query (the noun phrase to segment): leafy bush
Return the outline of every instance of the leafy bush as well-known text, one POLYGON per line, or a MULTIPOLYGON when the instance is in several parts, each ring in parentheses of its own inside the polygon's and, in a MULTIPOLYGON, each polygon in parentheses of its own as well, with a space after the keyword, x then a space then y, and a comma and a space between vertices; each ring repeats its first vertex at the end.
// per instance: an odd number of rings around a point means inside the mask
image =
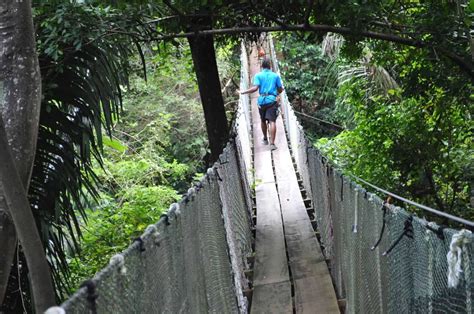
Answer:
POLYGON ((118 204, 112 197, 102 193, 100 206, 93 210, 87 210, 87 224, 82 228, 83 236, 80 254, 70 260, 69 264, 72 274, 72 279, 76 287, 85 279, 92 277, 98 271, 105 266, 112 255, 122 251, 137 237, 142 233, 147 226, 159 220, 160 216, 169 206, 173 202, 179 199, 179 195, 172 188, 165 186, 146 186, 136 185, 120 192, 117 196, 120 201, 118 204))
MULTIPOLYGON (((120 121, 116 121, 114 138, 104 137, 104 160, 102 165, 97 165, 95 173, 101 183, 99 199, 99 204, 87 210, 87 221, 82 222, 83 235, 80 255, 70 256, 69 263, 75 288, 82 281, 92 276, 107 264, 111 256, 125 249, 133 239, 139 236, 149 224, 156 223, 169 205, 180 198, 180 192, 186 191, 191 181, 199 178, 205 169, 203 158, 207 153, 207 140, 204 119, 194 75, 188 47, 184 45, 175 50, 169 50, 161 45, 147 51, 148 77, 146 81, 137 75, 132 76, 129 88, 125 94, 123 112, 120 121)), ((232 73, 232 67, 221 60, 225 73, 232 73)))
POLYGON ((283 73, 285 81, 295 80, 286 84, 289 95, 296 99, 305 99, 297 102, 300 110, 320 118, 344 125, 346 130, 336 133, 330 133, 321 128, 305 124, 306 129, 312 138, 319 138, 315 144, 336 164, 345 171, 363 178, 379 186, 432 207, 469 219, 474 219, 474 211, 470 205, 470 193, 474 179, 473 167, 474 163, 471 128, 473 86, 455 69, 434 61, 427 52, 412 48, 399 48, 391 44, 368 41, 361 43, 357 59, 343 55, 344 49, 334 55, 333 66, 328 67, 328 58, 322 55, 322 48, 318 45, 308 44, 292 36, 284 39, 281 44, 285 59, 283 73), (328 70, 333 71, 334 75, 326 76, 328 70), (325 96, 330 89, 331 97, 325 96), (324 99, 331 100, 324 105, 324 99))

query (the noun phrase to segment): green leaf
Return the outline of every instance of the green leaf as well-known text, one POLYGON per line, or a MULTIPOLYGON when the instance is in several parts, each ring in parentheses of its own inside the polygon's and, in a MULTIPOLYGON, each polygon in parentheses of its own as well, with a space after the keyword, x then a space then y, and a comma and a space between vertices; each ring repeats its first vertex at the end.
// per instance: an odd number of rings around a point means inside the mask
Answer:
POLYGON ((468 6, 469 13, 470 12, 474 12, 474 0, 470 0, 468 6))
POLYGON ((127 146, 115 139, 112 139, 108 137, 104 137, 106 138, 103 138, 103 144, 108 147, 112 148, 122 153, 126 151, 127 150, 127 146))

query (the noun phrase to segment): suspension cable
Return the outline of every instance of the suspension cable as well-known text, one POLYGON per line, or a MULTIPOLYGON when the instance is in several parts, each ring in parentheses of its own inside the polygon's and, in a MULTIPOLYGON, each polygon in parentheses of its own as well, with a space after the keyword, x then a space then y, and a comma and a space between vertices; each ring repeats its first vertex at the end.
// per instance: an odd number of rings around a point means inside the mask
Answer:
POLYGON ((305 117, 313 119, 326 124, 331 125, 340 129, 342 130, 346 129, 344 127, 333 123, 316 117, 300 112, 293 109, 293 113, 294 112, 305 117))
POLYGON ((349 175, 361 182, 369 186, 378 191, 391 196, 397 199, 414 206, 434 214, 440 216, 444 217, 457 222, 463 224, 472 228, 474 228, 474 222, 452 215, 432 208, 418 203, 410 200, 381 188, 374 185, 354 175, 350 174, 349 175))

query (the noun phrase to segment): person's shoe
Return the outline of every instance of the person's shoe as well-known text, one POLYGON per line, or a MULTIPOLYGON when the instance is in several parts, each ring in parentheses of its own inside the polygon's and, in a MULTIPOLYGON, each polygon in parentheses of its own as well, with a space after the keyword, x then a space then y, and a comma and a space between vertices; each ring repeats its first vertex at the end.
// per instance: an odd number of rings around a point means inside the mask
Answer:
POLYGON ((271 151, 278 149, 276 148, 278 147, 274 144, 271 144, 270 147, 271 151))
POLYGON ((264 138, 262 142, 264 145, 268 145, 268 139, 264 138))

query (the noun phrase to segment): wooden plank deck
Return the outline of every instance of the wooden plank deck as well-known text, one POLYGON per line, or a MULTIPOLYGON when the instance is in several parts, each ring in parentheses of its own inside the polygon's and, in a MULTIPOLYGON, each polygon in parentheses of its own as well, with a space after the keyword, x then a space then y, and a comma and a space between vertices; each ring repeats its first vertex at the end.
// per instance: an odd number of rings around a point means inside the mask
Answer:
MULTIPOLYGON (((271 152, 269 145, 263 145, 255 94, 251 101, 252 107, 254 150, 255 175, 257 182, 256 192, 257 214, 256 237, 256 257, 254 269, 254 292, 251 313, 292 313, 294 308, 299 313, 339 313, 336 297, 328 270, 318 242, 311 225, 299 188, 296 175, 293 166, 281 118, 277 119, 276 151, 271 152), (292 283, 294 287, 294 297, 290 296, 292 283), (272 158, 275 165, 275 173, 272 167, 272 158)), ((251 79, 260 69, 259 64, 254 52, 250 58, 251 79)))
POLYGON ((295 307, 297 313, 339 313, 337 300, 326 263, 308 216, 301 193, 299 189, 297 177, 294 169, 283 126, 282 119, 278 119, 276 142, 278 149, 273 152, 273 158, 284 226, 288 256, 295 292, 295 307))

